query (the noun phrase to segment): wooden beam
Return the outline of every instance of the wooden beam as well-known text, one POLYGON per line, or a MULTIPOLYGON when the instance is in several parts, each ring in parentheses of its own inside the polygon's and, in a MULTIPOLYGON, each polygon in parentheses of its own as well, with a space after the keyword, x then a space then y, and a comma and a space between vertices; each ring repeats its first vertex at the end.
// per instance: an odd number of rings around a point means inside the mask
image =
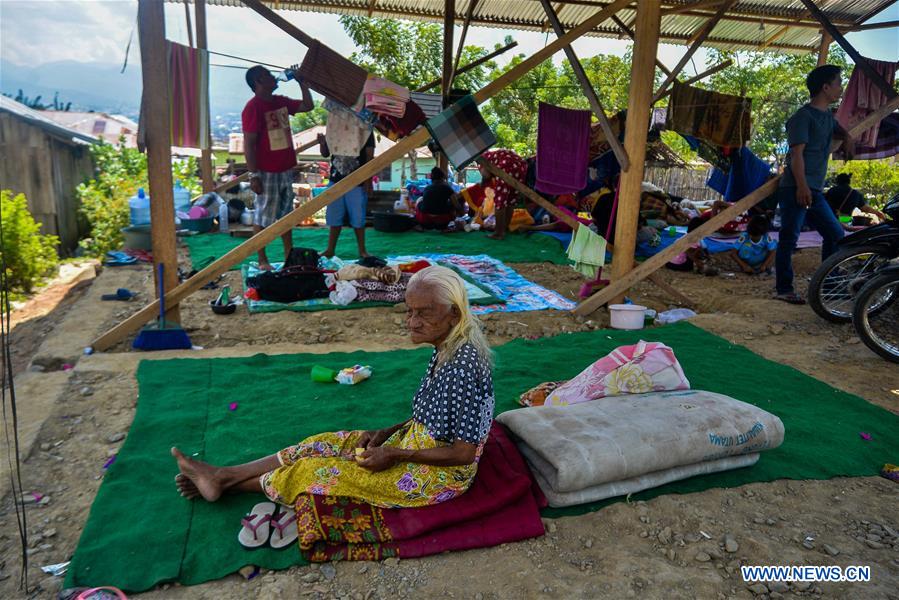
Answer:
MULTIPOLYGON (((575 313, 582 316, 589 314, 624 293, 634 285, 665 265, 671 258, 684 251, 704 237, 712 234, 721 227, 769 196, 777 189, 781 176, 776 176, 751 193, 709 220, 701 226, 679 239, 672 245, 647 260, 621 278, 615 278, 610 285, 584 301, 575 309, 575 313)), ((899 107, 899 97, 892 99, 885 105, 851 128, 849 134, 856 136, 880 121, 899 107)), ((833 141, 831 151, 838 149, 842 142, 833 141)))
MULTIPOLYGON (((616 24, 620 30, 626 34, 633 40, 635 39, 633 30, 626 25, 617 15, 613 15, 611 18, 616 24)), ((671 74, 671 71, 660 61, 656 58, 655 63, 656 65, 666 76, 671 74)))
POLYGON ((628 124, 625 128, 625 148, 632 162, 632 168, 621 173, 619 181, 619 199, 615 238, 617 250, 613 256, 612 267, 613 279, 622 279, 633 265, 646 152, 647 130, 651 108, 652 89, 654 81, 654 62, 657 52, 661 21, 659 4, 655 2, 643 2, 638 5, 636 22, 627 119, 628 124))
MULTIPOLYGON (((425 143, 430 136, 426 128, 421 127, 388 150, 346 176, 317 197, 311 199, 281 219, 230 251, 166 294, 165 301, 166 306, 175 305, 230 268, 290 230, 305 219, 359 185, 392 163, 425 143)), ((614 0, 560 38, 553 41, 520 63, 514 66, 473 95, 479 105, 492 97, 564 47, 591 30, 597 25, 628 4, 631 0, 614 0)), ((158 301, 154 301, 124 320, 92 342, 92 347, 98 351, 104 351, 137 330, 148 321, 153 319, 158 309, 158 301)), ((153 0, 140 0, 149 4, 153 0)))
MULTIPOLYGON (((479 158, 478 163, 495 176, 501 179, 517 191, 549 212, 575 231, 583 225, 568 213, 561 210, 538 193, 483 158, 479 158)), ((694 306, 693 301, 688 297, 663 280, 656 272, 649 276, 650 281, 680 303, 687 306, 694 306)), ((614 246, 607 241, 606 248, 614 253, 614 246)), ((638 265, 634 261, 634 266, 638 265)))
MULTIPOLYGON (((764 43, 760 45, 759 49, 764 50, 770 47, 776 40, 780 38, 788 32, 792 26, 790 25, 784 25, 767 39, 764 43)), ((819 0, 820 9, 824 9, 831 0, 819 0)), ((810 17, 810 13, 806 9, 797 20, 797 22, 804 18, 810 17)))
POLYGON ((824 29, 846 52, 854 62, 858 68, 862 70, 871 82, 875 85, 885 94, 887 98, 893 98, 897 96, 897 92, 871 65, 866 58, 861 55, 848 41, 815 4, 812 0, 801 0, 811 14, 820 22, 824 29))
POLYGON ((186 21, 186 29, 189 43, 189 47, 194 48, 193 34, 190 11, 189 0, 184 0, 184 4, 186 21))
MULTIPOLYGON (((158 277, 158 263, 164 266, 163 288, 167 292, 178 285, 177 260, 171 155, 171 133, 170 110, 166 94, 148 92, 152 90, 165 90, 169 87, 168 66, 166 56, 164 4, 153 0, 138 0, 138 22, 143 90, 142 101, 142 127, 145 133, 147 149, 148 179, 150 195, 152 252, 154 263, 154 277, 158 277)), ((174 322, 180 322, 180 315, 176 301, 169 308, 166 318, 174 322)), ((158 283, 153 290, 158 290, 158 283)))
MULTIPOLYGON (((518 42, 514 41, 511 43, 467 64, 455 71, 456 76, 471 70, 517 46, 518 42)), ((443 78, 438 78, 418 88, 413 91, 420 92, 425 92, 441 84, 443 78)))
POLYGON ((287 33, 306 47, 310 47, 316 39, 304 32, 279 15, 267 6, 260 0, 241 0, 243 4, 250 8, 259 14, 264 18, 287 33))
MULTIPOLYGON (((571 45, 565 45, 564 50, 571 67, 591 107, 622 170, 627 170, 631 167, 628 156, 613 130, 599 98, 592 84, 586 74, 580 61, 571 45)), ((565 33, 557 14, 548 0, 540 0, 548 19, 557 37, 561 37, 565 33)))
POLYGON ((479 0, 469 0, 469 3, 459 41, 457 50, 453 64, 453 70, 454 78, 457 73, 468 31, 474 11, 476 8, 479 0))
POLYGON ((377 0, 371 0, 369 1, 368 12, 368 18, 372 18, 373 13, 377 2, 377 0))
POLYGON ((833 40, 829 34, 824 30, 821 34, 821 39, 818 54, 816 66, 819 67, 827 64, 829 53, 829 48, 833 40))
MULTIPOLYGON (((708 77, 729 67, 733 64, 732 60, 728 59, 682 82, 684 84, 688 85, 699 81, 708 77)), ((668 96, 673 92, 670 88, 662 94, 659 99, 662 99, 668 96)))
POLYGON ((700 0, 700 1, 664 9, 662 11, 662 17, 679 14, 693 10, 714 8, 720 5, 725 0, 700 0))
POLYGON ((899 27, 899 20, 891 20, 893 21, 888 21, 873 23, 868 23, 844 29, 845 33, 879 29, 899 27))
MULTIPOLYGON (((206 192, 211 192, 215 185, 212 167, 212 159, 211 138, 205 148, 201 149, 200 166, 202 189, 206 192)), ((203 50, 208 50, 205 4, 207 0, 194 0, 195 6, 195 18, 197 34, 197 48, 203 50)), ((205 75, 205 80, 207 85, 205 90, 199 90, 199 93, 209 95, 209 72, 207 66, 207 71, 205 75)), ((211 113, 207 117, 207 130, 211 133, 211 113)))
MULTIPOLYGON (((442 108, 448 107, 450 103, 449 99, 454 77, 453 66, 453 43, 455 8, 455 0, 444 0, 443 45, 442 72, 442 82, 441 86, 442 98, 442 108)), ((437 164, 444 172, 448 172, 448 158, 444 152, 440 152, 437 157, 437 164)))
POLYGON ((675 67, 668 76, 654 96, 651 103, 654 104, 660 99, 670 84, 674 81, 688 61, 692 58, 693 54, 701 47, 703 43, 710 35, 715 27, 727 11, 735 4, 736 0, 726 0, 721 6, 715 15, 708 20, 703 27, 699 29, 688 49, 675 67))

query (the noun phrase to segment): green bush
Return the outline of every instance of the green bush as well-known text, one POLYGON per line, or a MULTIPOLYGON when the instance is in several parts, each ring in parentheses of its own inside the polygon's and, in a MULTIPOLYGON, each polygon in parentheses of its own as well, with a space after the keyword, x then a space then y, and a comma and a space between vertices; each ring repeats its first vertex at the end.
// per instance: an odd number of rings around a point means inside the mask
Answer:
MULTIPOLYGON (((117 145, 102 143, 92 146, 91 150, 97 174, 95 178, 78 186, 77 192, 81 202, 81 210, 91 227, 90 237, 81 241, 80 245, 86 254, 98 256, 121 247, 123 239, 120 229, 128 226, 130 221, 129 199, 142 187, 149 193, 146 155, 136 149, 124 147, 123 140, 117 145)), ((196 195, 202 188, 197 175, 197 161, 193 157, 185 161, 173 162, 173 178, 196 195)))
POLYGON ((899 189, 899 165, 891 159, 883 160, 855 160, 839 163, 830 163, 831 177, 839 173, 846 173, 852 176, 851 185, 865 195, 870 205, 876 208, 881 208, 899 189))
POLYGON ((1 190, 0 195, 0 221, 2 221, 2 247, 0 247, 0 257, 13 293, 29 293, 40 280, 53 272, 58 265, 58 257, 56 247, 59 242, 58 237, 51 235, 41 235, 40 224, 35 222, 27 207, 26 197, 22 194, 15 195, 9 190, 1 190))

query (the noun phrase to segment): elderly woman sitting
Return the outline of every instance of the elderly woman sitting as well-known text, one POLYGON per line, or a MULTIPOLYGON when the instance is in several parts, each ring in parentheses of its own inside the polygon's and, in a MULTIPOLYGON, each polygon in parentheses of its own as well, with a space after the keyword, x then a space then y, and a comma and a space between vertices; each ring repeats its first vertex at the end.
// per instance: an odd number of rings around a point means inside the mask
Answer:
POLYGON ((412 400, 412 418, 386 429, 367 431, 340 431, 316 435, 274 454, 243 465, 218 467, 187 457, 176 448, 171 449, 180 470, 175 480, 182 496, 215 501, 226 491, 260 492, 282 505, 293 507, 302 494, 352 497, 379 507, 416 507, 439 503, 463 494, 474 480, 479 458, 492 423, 494 396, 491 369, 491 353, 476 317, 470 311, 464 282, 449 268, 432 266, 413 275, 406 294, 407 323, 412 341, 435 346, 426 374, 412 400))

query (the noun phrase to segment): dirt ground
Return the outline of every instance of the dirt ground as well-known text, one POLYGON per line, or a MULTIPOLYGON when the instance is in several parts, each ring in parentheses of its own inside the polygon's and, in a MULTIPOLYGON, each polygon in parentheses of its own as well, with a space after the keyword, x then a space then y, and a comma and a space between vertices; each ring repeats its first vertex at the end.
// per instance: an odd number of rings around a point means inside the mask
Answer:
MULTIPOLYGON (((881 477, 820 481, 782 481, 657 498, 648 502, 618 503, 591 514, 546 521, 547 535, 538 539, 492 548, 411 560, 296 567, 283 572, 264 572, 248 582, 238 575, 188 588, 167 584, 141 595, 147 598, 412 598, 437 596, 455 598, 733 598, 802 596, 832 598, 899 598, 899 486, 881 477), (747 584, 740 578, 739 565, 870 565, 871 583, 747 584)), ((23 463, 23 487, 50 496, 44 505, 27 505, 29 548, 29 593, 18 589, 20 551, 12 500, 6 492, 0 511, 0 598, 52 598, 62 581, 42 573, 38 567, 70 559, 102 477, 102 463, 117 452, 133 418, 138 393, 134 374, 139 356, 122 343, 111 351, 79 360, 23 463)), ((899 414, 899 368, 881 360, 858 341, 850 325, 838 326, 819 320, 810 309, 770 300, 774 279, 736 274, 728 263, 718 263, 724 273, 715 278, 661 271, 665 279, 697 302, 695 324, 771 359, 791 366, 899 414)), ((182 318, 194 343, 207 349, 195 356, 238 356, 261 352, 318 352, 409 347, 401 313, 387 308, 301 313, 247 314, 243 308, 230 318, 213 315, 206 304, 218 291, 201 291, 182 304, 182 318)), ((57 294, 32 318, 19 318, 12 337, 17 364, 58 365, 45 341, 61 326, 80 348, 143 304, 98 302, 98 296, 125 285, 146 299, 152 296, 151 269, 142 266, 103 271, 92 285, 57 294)), ((556 311, 486 315, 485 328, 494 345, 516 338, 608 327, 607 312, 599 311, 587 319, 556 311)), ((567 267, 545 264, 514 264, 522 275, 575 300, 582 278, 567 267)), ((648 282, 632 289, 632 298, 658 310, 668 309, 669 300, 648 282)), ((796 256, 798 291, 802 292, 818 261, 815 250, 804 250, 796 256)), ((237 272, 229 272, 221 282, 241 290, 237 272)))

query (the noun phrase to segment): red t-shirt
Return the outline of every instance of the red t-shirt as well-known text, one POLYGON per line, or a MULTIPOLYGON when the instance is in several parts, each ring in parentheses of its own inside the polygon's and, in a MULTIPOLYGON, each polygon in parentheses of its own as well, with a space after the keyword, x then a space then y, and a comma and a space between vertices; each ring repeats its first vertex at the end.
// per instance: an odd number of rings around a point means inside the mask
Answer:
POLYGON ((297 163, 290 127, 289 116, 297 113, 301 105, 301 101, 274 94, 270 100, 264 100, 255 96, 247 103, 242 113, 242 127, 244 134, 258 133, 257 152, 257 166, 259 170, 267 172, 282 172, 294 167, 297 163))

